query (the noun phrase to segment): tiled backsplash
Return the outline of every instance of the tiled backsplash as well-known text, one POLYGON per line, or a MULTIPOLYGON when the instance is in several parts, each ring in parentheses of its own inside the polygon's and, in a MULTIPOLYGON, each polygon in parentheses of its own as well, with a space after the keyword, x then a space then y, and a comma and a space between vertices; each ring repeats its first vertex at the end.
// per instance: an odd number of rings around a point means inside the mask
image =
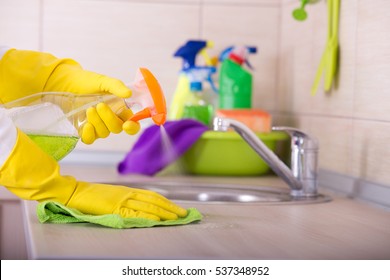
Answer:
MULTIPOLYGON (((319 91, 314 97, 309 94, 326 41, 327 21, 326 0, 307 6, 308 18, 303 22, 297 22, 291 17, 292 10, 300 5, 298 0, 153 0, 146 1, 126 0, 1 0, 0 5, 0 43, 13 47, 34 49, 50 52, 61 57, 72 57, 81 63, 84 68, 110 75, 130 83, 137 67, 142 66, 149 67, 156 75, 165 91, 169 105, 174 92, 181 61, 172 56, 175 50, 188 39, 202 38, 215 41, 215 47, 209 53, 216 56, 225 47, 235 44, 248 44, 258 46, 258 53, 250 58, 254 68, 254 106, 270 111, 273 115, 275 124, 284 124, 297 126, 317 136, 320 142, 320 167, 325 170, 388 186, 390 182, 390 96, 388 92, 390 87, 390 18, 387 13, 390 9, 390 0, 364 1, 355 0, 341 1, 340 18, 340 67, 336 87, 330 92, 319 91)), ((80 144, 77 149, 84 152, 93 150, 118 152, 122 153, 128 151, 135 139, 123 134, 99 141, 91 147, 80 144)))
POLYGON ((339 33, 340 45, 340 66, 335 87, 329 92, 319 91, 315 96, 311 96, 310 91, 324 47, 327 34, 327 8, 326 1, 307 6, 308 18, 303 22, 296 22, 291 16, 291 12, 297 5, 296 1, 284 0, 281 9, 281 37, 278 74, 279 72, 277 93, 278 99, 276 112, 296 125, 314 134, 319 138, 321 147, 320 156, 320 168, 384 185, 390 186, 390 79, 390 38, 389 34, 390 22, 388 15, 390 8, 390 1, 363 1, 355 0, 341 1, 339 33))

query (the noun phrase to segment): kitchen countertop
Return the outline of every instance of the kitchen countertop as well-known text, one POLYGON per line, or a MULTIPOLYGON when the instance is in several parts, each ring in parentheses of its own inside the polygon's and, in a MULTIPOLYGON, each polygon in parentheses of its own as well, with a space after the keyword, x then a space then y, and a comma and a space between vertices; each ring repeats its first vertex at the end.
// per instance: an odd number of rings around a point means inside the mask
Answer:
MULTIPOLYGON (((182 226, 162 227, 118 230, 89 224, 39 224, 35 212, 36 202, 24 201, 25 220, 28 238, 27 242, 28 246, 29 258, 36 259, 390 259, 390 212, 375 207, 362 202, 330 194, 332 202, 299 205, 287 204, 283 205, 241 204, 210 204, 198 202, 179 202, 184 208, 195 207, 205 216, 200 222, 182 226)), ((162 175, 151 179, 168 182, 201 182, 239 184, 270 186, 276 188, 286 188, 285 183, 275 176, 241 178, 162 175)), ((73 174, 77 179, 98 182, 128 182, 140 176, 121 176, 111 167, 62 166, 62 174, 73 174)))

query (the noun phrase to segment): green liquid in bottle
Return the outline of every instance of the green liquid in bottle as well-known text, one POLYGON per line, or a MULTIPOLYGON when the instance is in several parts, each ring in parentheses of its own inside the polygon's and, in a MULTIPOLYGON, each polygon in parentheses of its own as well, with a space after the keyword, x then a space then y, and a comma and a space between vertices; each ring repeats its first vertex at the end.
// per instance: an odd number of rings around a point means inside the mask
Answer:
POLYGON ((184 110, 182 118, 189 118, 197 120, 205 124, 206 125, 210 125, 213 114, 213 107, 210 105, 185 105, 184 110))
POLYGON ((58 136, 44 135, 28 134, 29 137, 45 152, 51 156, 58 161, 62 159, 74 149, 79 139, 78 137, 74 136, 58 136))

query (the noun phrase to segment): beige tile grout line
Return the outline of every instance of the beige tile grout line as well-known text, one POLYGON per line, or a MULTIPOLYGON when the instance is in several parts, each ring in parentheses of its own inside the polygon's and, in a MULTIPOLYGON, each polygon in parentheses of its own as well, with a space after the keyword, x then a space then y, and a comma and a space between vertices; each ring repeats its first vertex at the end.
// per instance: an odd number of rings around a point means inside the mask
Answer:
POLYGON ((279 9, 278 22, 277 33, 278 31, 277 41, 276 46, 277 44, 277 54, 280 54, 276 56, 276 66, 275 81, 274 88, 275 86, 274 99, 274 105, 273 111, 277 114, 281 113, 280 112, 278 102, 280 100, 279 96, 280 94, 279 90, 280 78, 281 61, 282 39, 281 40, 282 35, 282 31, 283 5, 282 0, 280 0, 279 3, 279 9))
MULTIPOLYGON (((357 85, 356 87, 357 75, 357 71, 356 69, 358 53, 358 46, 357 42, 359 19, 358 15, 359 13, 359 0, 357 0, 357 5, 355 13, 356 13, 355 36, 355 40, 354 47, 355 45, 354 54, 354 62, 353 73, 352 92, 353 90, 352 99, 352 107, 351 126, 350 143, 354 143, 353 139, 356 131, 356 120, 357 122, 356 115, 356 101, 355 103, 356 97, 356 93, 357 85)), ((351 162, 353 162, 354 147, 355 146, 351 145, 349 151, 349 155, 348 155, 350 163, 351 162)), ((353 175, 353 166, 351 163, 349 166, 349 173, 353 175)), ((340 4, 340 18, 342 14, 342 12, 341 14, 343 1, 341 1, 340 4)), ((341 22, 341 20, 338 21, 341 22)))

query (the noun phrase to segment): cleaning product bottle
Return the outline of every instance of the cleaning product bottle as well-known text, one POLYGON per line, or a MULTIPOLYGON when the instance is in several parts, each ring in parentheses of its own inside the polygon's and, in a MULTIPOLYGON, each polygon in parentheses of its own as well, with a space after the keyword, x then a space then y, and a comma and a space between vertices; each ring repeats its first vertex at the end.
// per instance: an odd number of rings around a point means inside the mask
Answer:
POLYGON ((123 109, 130 108, 133 110, 138 106, 142 108, 131 117, 130 120, 137 121, 147 118, 151 118, 155 124, 160 125, 164 124, 166 120, 166 107, 165 98, 158 82, 151 72, 145 68, 140 68, 136 75, 135 81, 130 87, 133 93, 131 97, 127 99, 123 99, 114 95, 104 94, 91 94, 77 95, 65 92, 43 92, 28 96, 2 105, 2 107, 7 108, 7 113, 17 127, 27 134, 36 144, 51 155, 57 160, 61 159, 73 150, 79 139, 80 130, 86 121, 86 110, 91 107, 103 102, 109 105, 114 113, 119 114, 123 109))
POLYGON ((210 125, 214 114, 214 110, 217 104, 217 96, 213 88, 213 84, 211 80, 211 74, 216 72, 216 68, 212 67, 194 67, 186 71, 189 82, 189 94, 187 98, 184 102, 183 114, 182 114, 181 118, 190 118, 195 119, 207 125, 210 125), (210 83, 208 88, 206 82, 210 83))
MULTIPOLYGON (((195 104, 201 105, 206 102, 210 102, 211 99, 217 97, 217 90, 211 77, 216 71, 213 60, 207 54, 206 49, 213 46, 212 41, 194 40, 189 40, 175 52, 174 56, 183 58, 183 65, 179 75, 178 82, 169 111, 168 118, 172 120, 182 119, 184 115, 184 110, 187 104, 186 117, 202 115, 201 111, 205 112, 210 110, 201 106, 196 109, 195 104), (196 66, 196 58, 198 54, 203 56, 206 66, 196 66), (212 96, 211 91, 213 91, 214 96, 212 96), (208 85, 204 84, 208 81, 208 85), (197 109, 197 113, 193 112, 197 109)), ((208 118, 200 117, 201 121, 208 118)), ((215 104, 208 104, 207 108, 215 104)))
POLYGON ((250 68, 252 68, 247 58, 249 54, 256 53, 258 49, 255 47, 241 46, 239 47, 229 47, 222 53, 220 59, 222 62, 219 78, 219 108, 223 109, 244 108, 251 108, 252 104, 252 74, 242 67, 244 62, 250 68))

